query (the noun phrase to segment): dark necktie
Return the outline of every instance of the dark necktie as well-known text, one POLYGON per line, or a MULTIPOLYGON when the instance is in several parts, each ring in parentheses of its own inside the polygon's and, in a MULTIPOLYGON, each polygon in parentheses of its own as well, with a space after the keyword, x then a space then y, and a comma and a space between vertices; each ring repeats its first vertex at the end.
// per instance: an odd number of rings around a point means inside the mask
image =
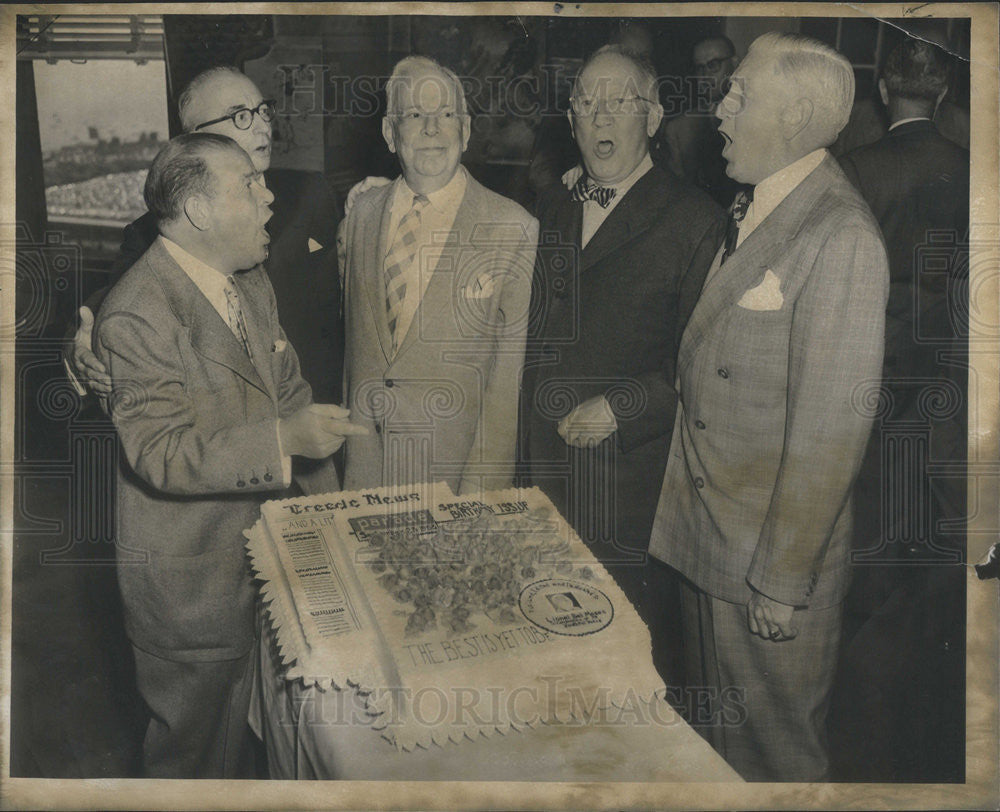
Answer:
POLYGON ((616 189, 613 187, 601 186, 590 181, 585 175, 581 175, 572 190, 571 194, 573 201, 582 202, 586 200, 594 200, 603 208, 607 208, 611 201, 616 196, 616 189))
POLYGON ((753 188, 748 191, 742 191, 737 194, 728 219, 723 255, 720 263, 720 267, 736 249, 740 225, 746 215, 749 206, 753 198, 753 188))

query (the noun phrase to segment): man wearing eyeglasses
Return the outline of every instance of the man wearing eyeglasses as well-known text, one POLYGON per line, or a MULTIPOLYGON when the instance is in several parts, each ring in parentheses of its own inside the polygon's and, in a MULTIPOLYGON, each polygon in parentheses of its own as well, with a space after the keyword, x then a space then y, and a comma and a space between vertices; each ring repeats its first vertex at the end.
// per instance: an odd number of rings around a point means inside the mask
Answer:
POLYGON ((572 188, 554 187, 539 199, 540 235, 530 347, 526 362, 521 439, 531 483, 542 488, 617 580, 652 631, 655 663, 667 683, 679 683, 679 643, 669 617, 677 592, 664 567, 646 554, 660 483, 665 469, 677 397, 673 387, 677 345, 725 227, 722 211, 709 197, 651 162, 648 142, 662 118, 653 68, 645 58, 617 44, 600 48, 586 62, 575 82, 568 119, 582 157, 584 172, 572 188))
MULTIPOLYGON (((266 226, 271 239, 266 268, 290 342, 296 348, 303 373, 319 403, 341 402, 343 330, 340 314, 340 290, 335 237, 339 218, 337 202, 321 174, 270 167, 272 147, 272 123, 275 117, 274 100, 264 100, 257 86, 236 68, 225 66, 208 69, 195 77, 178 96, 179 117, 184 132, 206 132, 229 136, 245 150, 274 197, 273 216, 266 226)), ((89 390, 105 395, 111 387, 105 370, 91 350, 93 316, 107 292, 107 288, 95 295, 81 311, 81 324, 66 360, 71 371, 89 390)), ((157 236, 156 222, 149 212, 125 228, 123 243, 111 271, 111 285, 148 249, 157 236)))
POLYGON ((721 206, 728 207, 742 187, 726 175, 726 162, 722 157, 723 141, 715 126, 714 109, 723 96, 728 79, 739 61, 732 42, 724 36, 713 36, 697 42, 692 50, 693 107, 666 123, 665 135, 670 157, 669 166, 672 171, 709 193, 721 206))
POLYGON ((406 57, 396 65, 386 87, 387 112, 381 126, 386 143, 399 160, 403 174, 393 182, 361 193, 347 215, 344 228, 346 341, 345 390, 355 420, 370 429, 368 437, 356 436, 345 446, 345 489, 444 481, 458 494, 510 486, 513 477, 518 396, 538 223, 521 206, 482 187, 459 163, 470 137, 470 121, 461 84, 453 72, 424 57, 406 57))

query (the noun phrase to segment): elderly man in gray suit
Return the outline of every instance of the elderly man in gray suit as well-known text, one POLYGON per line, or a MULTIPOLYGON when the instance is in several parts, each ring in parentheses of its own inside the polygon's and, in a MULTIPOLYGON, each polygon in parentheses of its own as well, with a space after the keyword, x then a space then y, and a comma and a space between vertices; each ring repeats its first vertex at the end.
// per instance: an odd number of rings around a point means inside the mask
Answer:
MULTIPOLYGON (((94 350, 112 378, 108 407, 121 439, 117 495, 119 578, 127 632, 133 648, 138 689, 151 714, 143 745, 143 770, 146 777, 211 778, 249 777, 251 765, 247 722, 256 640, 253 587, 241 533, 257 519, 262 501, 290 495, 292 454, 322 460, 338 449, 347 433, 365 431, 347 421, 347 411, 336 405, 313 404, 310 385, 301 377, 297 357, 278 321, 275 297, 262 263, 267 256, 271 196, 245 151, 229 137, 201 133, 178 136, 166 145, 153 162, 145 186, 145 200, 158 225, 159 236, 109 293, 99 313, 94 350)), ((332 463, 328 460, 311 474, 308 490, 327 491, 339 487, 332 463)))
POLYGON ((387 84, 387 110, 382 133, 403 168, 398 180, 360 194, 345 220, 345 391, 355 420, 370 429, 369 435, 348 440, 345 457, 345 487, 349 489, 445 480, 457 494, 510 485, 513 477, 519 380, 523 362, 537 223, 522 207, 482 187, 460 164, 471 131, 461 84, 453 72, 424 57, 406 57, 397 64, 387 84))
POLYGON ((754 41, 718 111, 730 177, 756 187, 751 201, 742 192, 731 211, 730 226, 680 342, 677 376, 680 402, 649 550, 687 578, 682 605, 688 683, 708 688, 718 711, 720 697, 742 697, 743 713, 717 713, 706 733, 713 745, 747 780, 824 780, 828 767, 824 730, 840 637, 841 607, 848 583, 851 524, 851 493, 874 417, 866 407, 865 387, 876 387, 881 370, 888 271, 882 236, 868 207, 826 150, 848 119, 855 92, 851 64, 831 48, 801 35, 768 33, 754 41))

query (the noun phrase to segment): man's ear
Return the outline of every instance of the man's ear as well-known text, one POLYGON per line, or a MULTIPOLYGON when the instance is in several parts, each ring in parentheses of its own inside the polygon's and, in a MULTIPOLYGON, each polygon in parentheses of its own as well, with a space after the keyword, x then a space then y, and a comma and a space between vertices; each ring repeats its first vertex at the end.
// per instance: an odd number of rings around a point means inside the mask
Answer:
POLYGON ((464 153, 467 148, 471 133, 471 117, 466 113, 460 115, 462 135, 462 152, 464 153))
POLYGON ((791 141, 807 127, 813 117, 814 109, 813 103, 809 98, 801 97, 787 103, 779 114, 779 124, 782 137, 787 141, 791 141))
POLYGON ((391 122, 387 116, 382 118, 382 133, 390 152, 395 153, 396 151, 396 147, 394 141, 394 135, 391 122))
POLYGON ((886 83, 883 77, 878 80, 878 89, 880 97, 884 106, 888 109, 889 101, 889 96, 886 83))
POLYGON ((663 118, 663 108, 661 104, 657 102, 651 106, 647 116, 647 136, 652 137, 657 131, 663 118))
POLYGON ((201 231, 207 230, 210 226, 211 222, 211 207, 207 198, 201 194, 195 194, 188 197, 184 202, 184 213, 189 222, 197 229, 201 231))

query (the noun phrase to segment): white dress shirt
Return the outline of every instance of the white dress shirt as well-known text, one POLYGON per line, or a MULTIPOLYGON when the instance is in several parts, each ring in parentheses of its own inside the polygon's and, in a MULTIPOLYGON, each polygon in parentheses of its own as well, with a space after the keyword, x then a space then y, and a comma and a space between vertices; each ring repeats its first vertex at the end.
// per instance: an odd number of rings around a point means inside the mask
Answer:
POLYGON ((585 247, 609 215, 637 181, 653 167, 651 158, 648 153, 629 175, 617 184, 599 184, 616 190, 615 196, 611 199, 607 207, 602 208, 596 200, 585 200, 583 204, 583 216, 581 242, 581 248, 585 247))
POLYGON ((736 244, 737 248, 796 187, 813 171, 819 166, 828 153, 825 148, 820 148, 806 155, 763 180, 755 186, 753 199, 749 206, 745 217, 740 225, 736 244))
MULTIPOLYGON (((227 275, 207 264, 161 234, 160 239, 167 251, 206 298, 222 319, 228 329, 231 329, 229 325, 228 305, 225 290, 227 282, 231 279, 231 275, 227 275)), ((281 487, 288 487, 291 483, 291 458, 283 452, 279 427, 280 417, 275 425, 282 468, 281 487)))
MULTIPOLYGON (((417 252, 411 266, 401 271, 407 285, 396 324, 397 345, 401 346, 429 283, 453 225, 467 186, 467 177, 465 168, 460 165, 454 176, 444 187, 425 196, 430 200, 421 212, 420 227, 417 232, 417 252)), ((394 183, 395 187, 391 195, 388 250, 390 248, 400 221, 411 208, 416 194, 401 175, 394 183)))

